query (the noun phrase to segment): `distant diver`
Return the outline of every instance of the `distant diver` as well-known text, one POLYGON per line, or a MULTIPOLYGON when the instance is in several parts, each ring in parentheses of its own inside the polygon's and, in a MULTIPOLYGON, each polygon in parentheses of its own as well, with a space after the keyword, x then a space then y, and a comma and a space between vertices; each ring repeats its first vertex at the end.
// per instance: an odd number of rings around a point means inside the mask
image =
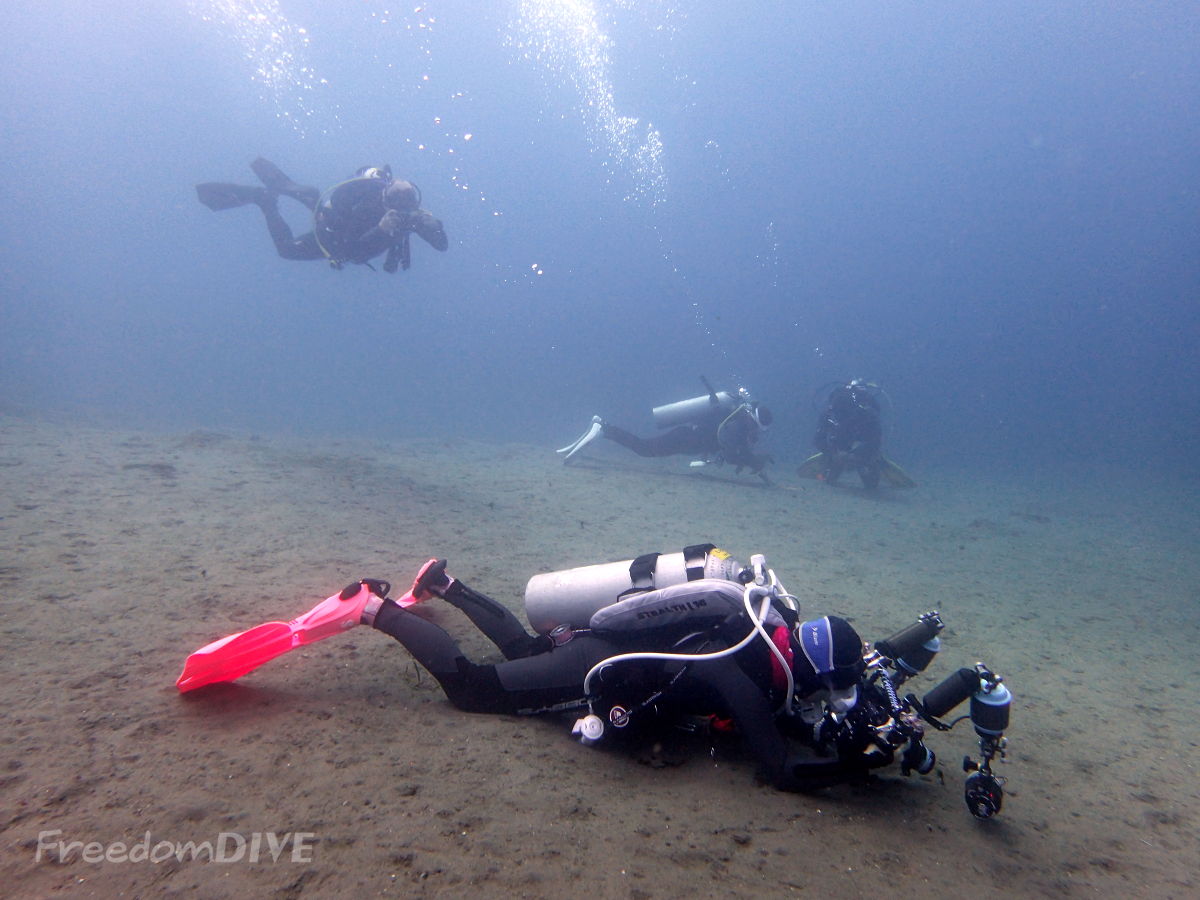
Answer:
POLYGON ((728 463, 735 466, 738 474, 745 468, 770 484, 763 470, 773 460, 769 455, 756 452, 754 448, 773 421, 772 412, 741 387, 735 393, 714 391, 706 379, 702 379, 708 394, 653 408, 653 417, 659 428, 669 429, 651 437, 641 437, 594 416, 590 425, 578 439, 557 451, 569 463, 580 451, 599 436, 611 440, 644 457, 659 457, 682 454, 692 456, 691 467, 728 463))
POLYGON ((411 265, 410 235, 415 233, 438 251, 447 251, 448 241, 442 222, 421 206, 421 191, 409 181, 393 178, 390 166, 360 168, 354 176, 320 193, 315 187, 298 185, 271 162, 259 157, 250 166, 263 184, 262 188, 223 183, 202 183, 195 186, 200 202, 216 212, 253 204, 262 210, 269 233, 281 258, 297 261, 327 259, 333 268, 340 269, 348 263, 367 265, 376 257, 386 253, 383 270, 392 274, 399 268, 407 270, 411 265), (278 210, 278 196, 292 197, 312 212, 312 230, 296 237, 278 210))
POLYGON ((802 477, 811 477, 834 484, 847 467, 856 470, 864 487, 872 490, 877 488, 882 480, 890 486, 902 488, 914 487, 915 483, 900 466, 883 455, 881 409, 877 396, 880 392, 878 385, 858 378, 834 387, 819 418, 814 444, 817 452, 804 461, 796 472, 802 477))

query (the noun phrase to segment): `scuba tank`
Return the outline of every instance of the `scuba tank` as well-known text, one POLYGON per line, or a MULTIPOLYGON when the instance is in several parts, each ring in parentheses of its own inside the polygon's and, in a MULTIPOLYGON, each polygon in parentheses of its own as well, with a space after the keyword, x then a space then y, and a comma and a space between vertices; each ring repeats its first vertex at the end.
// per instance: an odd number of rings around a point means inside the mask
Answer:
POLYGON ((386 209, 383 194, 391 180, 390 170, 371 167, 363 170, 356 176, 334 185, 321 194, 313 210, 313 233, 319 247, 334 268, 340 269, 348 262, 367 264, 367 259, 361 258, 363 247, 359 245, 358 237, 377 223, 386 209))
POLYGON ((727 415, 737 408, 741 400, 728 392, 722 391, 715 394, 707 394, 653 408, 652 413, 656 426, 663 429, 690 423, 702 418, 717 409, 721 410, 727 415), (715 395, 716 401, 712 400, 715 395))
POLYGON ((740 577, 745 567, 711 543, 684 548, 681 552, 663 554, 651 553, 632 559, 535 575, 528 582, 525 593, 526 617, 536 632, 546 635, 563 624, 575 630, 587 628, 593 613, 629 595, 705 578, 742 583, 740 577))

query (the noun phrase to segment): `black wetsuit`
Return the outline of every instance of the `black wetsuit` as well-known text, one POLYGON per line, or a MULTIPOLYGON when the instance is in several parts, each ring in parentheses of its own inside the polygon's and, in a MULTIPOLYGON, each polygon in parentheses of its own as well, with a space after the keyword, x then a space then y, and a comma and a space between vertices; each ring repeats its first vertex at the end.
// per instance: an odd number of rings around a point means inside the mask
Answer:
POLYGON ((644 457, 660 457, 674 455, 690 455, 698 459, 719 460, 760 473, 768 461, 768 456, 754 453, 753 448, 761 433, 761 428, 743 404, 731 412, 726 408, 719 408, 707 414, 697 422, 676 427, 650 438, 644 438, 606 422, 602 426, 601 435, 644 457))
POLYGON ((300 188, 290 194, 314 212, 315 229, 296 237, 280 213, 273 197, 262 206, 269 232, 280 256, 290 260, 309 260, 327 258, 337 266, 347 263, 365 264, 381 254, 387 254, 383 267, 387 272, 410 268, 409 235, 416 233, 438 250, 445 251, 449 243, 441 222, 425 209, 397 212, 401 219, 398 229, 393 234, 380 228, 380 222, 389 210, 384 203, 384 191, 388 183, 385 179, 359 176, 342 183, 320 198, 314 188, 300 188))
MULTIPOLYGON (((531 636, 508 609, 454 580, 444 592, 444 599, 466 614, 501 651, 506 661, 496 664, 478 664, 468 660, 446 631, 416 613, 386 600, 374 619, 374 627, 396 639, 435 677, 454 706, 468 712, 532 715, 586 708, 583 681, 595 664, 632 648, 627 644, 584 632, 559 647, 547 636, 531 636)), ((818 759, 793 753, 786 735, 797 736, 801 729, 775 716, 784 694, 774 683, 769 649, 757 639, 737 653, 720 659, 682 663, 670 661, 637 661, 617 664, 603 671, 592 686, 607 710, 617 703, 629 709, 661 690, 654 707, 682 714, 711 714, 730 719, 757 759, 762 777, 782 790, 801 790, 862 776, 867 768, 850 754, 841 759, 818 759)), ((713 630, 705 638, 705 652, 732 646, 747 633, 744 619, 713 630)), ((656 649, 669 649, 669 641, 656 649)), ((705 600, 700 592, 693 600, 705 600)))
POLYGON ((880 407, 874 396, 864 390, 856 390, 847 385, 836 388, 831 394, 829 401, 821 416, 814 439, 815 448, 824 454, 825 478, 832 484, 848 465, 856 469, 865 487, 876 488, 880 481, 882 463, 882 428, 880 407))

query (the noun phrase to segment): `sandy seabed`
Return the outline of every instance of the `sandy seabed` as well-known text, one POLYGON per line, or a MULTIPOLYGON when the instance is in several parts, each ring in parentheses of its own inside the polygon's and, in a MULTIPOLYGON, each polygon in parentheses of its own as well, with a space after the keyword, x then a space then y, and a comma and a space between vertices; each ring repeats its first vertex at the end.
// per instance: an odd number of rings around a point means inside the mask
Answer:
MULTIPOLYGON (((1099 472, 1007 479, 978 473, 914 471, 919 489, 870 495, 779 475, 776 488, 604 452, 568 468, 547 448, 422 440, 385 444, 126 431, 17 415, 0 415, 0 824, 0 892, 8 896, 367 897, 641 897, 1090 896, 1195 897, 1200 889, 1197 785, 1200 507, 1196 487, 1099 472), (760 784, 734 740, 672 736, 649 748, 582 747, 567 723, 458 713, 396 643, 366 627, 285 655, 235 683, 180 696, 173 684, 188 653, 213 639, 269 620, 288 620, 363 575, 406 584, 426 557, 446 556, 455 575, 520 611, 525 581, 536 573, 711 540, 743 559, 762 551, 809 614, 844 614, 869 638, 883 637, 933 607, 947 620, 943 654, 915 687, 924 691, 958 667, 986 659, 1015 692, 1003 814, 976 822, 963 805, 961 759, 977 747, 968 724, 928 739, 940 760, 932 775, 904 778, 894 766, 872 784, 790 796, 760 784), (227 860, 127 860, 133 848, 222 841, 227 860), (275 861, 270 847, 291 834, 275 861)), ((455 610, 431 601, 430 612, 478 660, 496 654, 455 610)))

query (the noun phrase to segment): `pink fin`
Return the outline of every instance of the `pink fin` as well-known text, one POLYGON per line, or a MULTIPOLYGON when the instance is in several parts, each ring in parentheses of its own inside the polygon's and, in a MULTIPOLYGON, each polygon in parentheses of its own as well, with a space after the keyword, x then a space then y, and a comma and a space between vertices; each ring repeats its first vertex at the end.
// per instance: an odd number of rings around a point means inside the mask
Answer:
POLYGON ((363 609, 372 595, 366 583, 359 583, 357 592, 351 593, 353 586, 326 599, 301 616, 287 623, 270 622, 210 643, 190 655, 176 684, 180 692, 187 692, 211 684, 235 680, 274 658, 298 647, 331 637, 359 624, 363 609))

